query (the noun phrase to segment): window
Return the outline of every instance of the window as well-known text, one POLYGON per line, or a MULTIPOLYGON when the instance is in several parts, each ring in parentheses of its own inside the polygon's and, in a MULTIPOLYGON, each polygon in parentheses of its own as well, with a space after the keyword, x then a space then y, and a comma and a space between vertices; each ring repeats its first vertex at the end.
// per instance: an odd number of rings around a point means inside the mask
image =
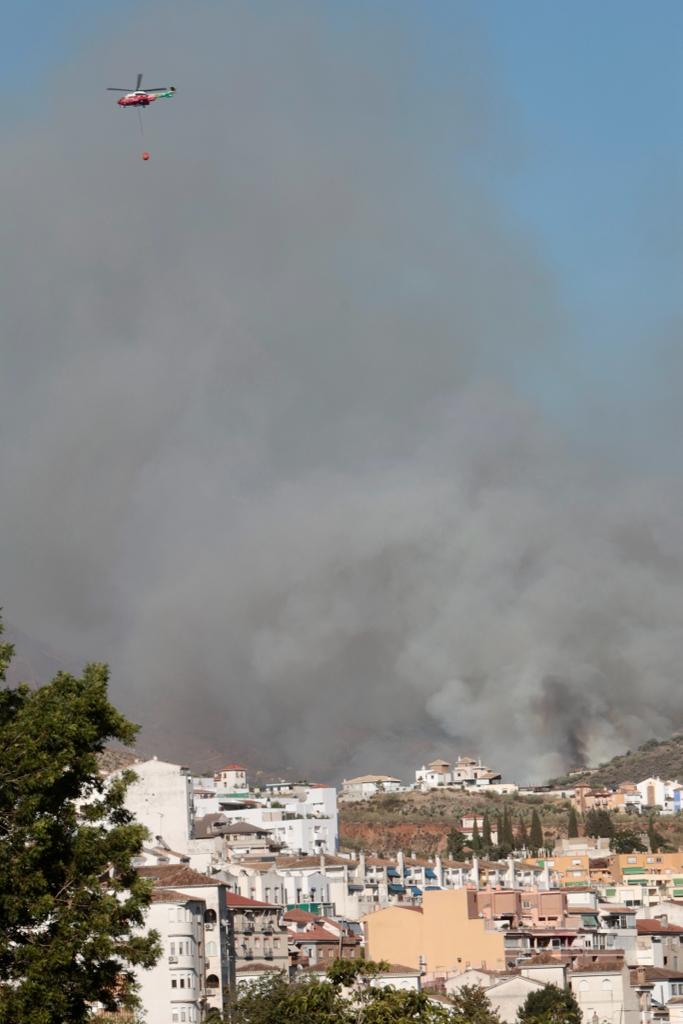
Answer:
POLYGON ((170 906, 168 910, 168 918, 169 922, 176 922, 176 909, 174 906, 170 906))
POLYGON ((634 856, 629 856, 627 859, 627 863, 630 864, 636 864, 638 859, 634 856))
POLYGON ((172 1011, 172 1020, 173 1024, 177 1024, 179 1020, 179 1012, 177 1008, 173 1008, 172 1011))
POLYGON ((183 989, 185 988, 185 977, 181 976, 179 980, 179 986, 182 990, 183 989))
POLYGON ((173 942, 170 942, 170 946, 169 951, 171 956, 175 955, 175 942, 171 941, 173 942))
POLYGON ((218 976, 214 974, 207 975, 206 983, 207 989, 218 989, 219 985, 219 981, 218 976))
POLYGON ((217 949, 215 942, 211 941, 212 942, 207 942, 206 947, 206 952, 207 956, 215 956, 217 949))
POLYGON ((180 1021, 184 1023, 187 1019, 186 1010, 183 1006, 180 1010, 180 1021))
POLYGON ((171 987, 174 989, 178 988, 177 987, 177 978, 173 977, 171 981, 171 987))

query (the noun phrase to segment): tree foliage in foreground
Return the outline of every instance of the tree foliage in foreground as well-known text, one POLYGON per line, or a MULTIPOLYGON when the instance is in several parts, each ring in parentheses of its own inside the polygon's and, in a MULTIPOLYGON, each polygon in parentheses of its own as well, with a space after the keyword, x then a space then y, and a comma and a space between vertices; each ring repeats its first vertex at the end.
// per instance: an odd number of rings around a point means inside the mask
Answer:
MULTIPOLYGON (((0 1020, 7 1024, 78 1024, 88 1019, 93 1001, 112 1009, 134 1005, 133 967, 153 965, 158 952, 156 935, 140 932, 150 897, 148 882, 138 877, 130 862, 141 848, 146 831, 134 822, 123 803, 131 772, 104 790, 96 759, 109 739, 131 744, 137 729, 108 702, 108 673, 105 665, 89 664, 80 679, 62 672, 39 689, 2 687, 0 691, 0 1020)), ((0 678, 3 682, 13 651, 11 645, 0 645, 0 678)))
POLYGON ((453 1008, 448 1019, 449 1024, 500 1024, 500 1018, 497 1010, 494 1010, 483 987, 476 986, 464 986, 452 996, 452 1004, 453 1008))
MULTIPOLYGON (((453 1015, 448 1008, 431 1002, 428 995, 422 992, 397 990, 390 987, 373 986, 372 979, 388 965, 362 961, 337 961, 329 967, 326 980, 297 980, 289 984, 281 974, 242 987, 229 1018, 230 1024, 362 1024, 460 1024, 461 1018, 453 1015)), ((483 1017, 477 1024, 489 1024, 483 1017)), ((495 1018, 489 1023, 496 1024, 495 1018)))
POLYGON ((518 1024, 582 1024, 582 1014, 576 999, 570 991, 548 983, 541 989, 529 993, 524 1002, 518 1011, 518 1024))

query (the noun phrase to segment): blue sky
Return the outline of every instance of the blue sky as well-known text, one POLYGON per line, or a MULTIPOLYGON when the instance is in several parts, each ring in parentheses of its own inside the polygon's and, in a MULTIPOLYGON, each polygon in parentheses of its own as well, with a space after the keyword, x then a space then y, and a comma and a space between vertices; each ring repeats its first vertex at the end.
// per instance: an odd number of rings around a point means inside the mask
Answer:
MULTIPOLYGON (((535 368, 524 367, 528 385, 569 421, 575 413, 576 388, 598 401, 608 388, 612 398, 629 400, 657 370, 661 347, 668 348, 672 324, 681 314, 681 274, 683 270, 683 5, 677 0, 617 0, 553 2, 546 0, 391 3, 326 3, 330 16, 337 19, 348 41, 365 29, 374 12, 379 22, 394 10, 414 32, 415 60, 422 62, 425 75, 446 80, 450 62, 468 60, 467 52, 457 46, 464 19, 480 39, 484 60, 469 70, 489 85, 502 135, 510 118, 518 158, 498 161, 493 147, 489 163, 479 161, 475 171, 497 195, 504 215, 529 233, 554 277, 572 329, 572 342, 556 372, 540 358, 535 368)), ((15 119, 36 117, 54 76, 108 36, 130 28, 156 5, 122 0, 112 7, 75 0, 57 4, 37 0, 7 6, 4 16, 5 42, 0 78, 3 88, 18 91, 15 119)), ((130 78, 130 68, 121 68, 122 79, 130 78)), ((83 87, 101 88, 99 81, 83 87)))

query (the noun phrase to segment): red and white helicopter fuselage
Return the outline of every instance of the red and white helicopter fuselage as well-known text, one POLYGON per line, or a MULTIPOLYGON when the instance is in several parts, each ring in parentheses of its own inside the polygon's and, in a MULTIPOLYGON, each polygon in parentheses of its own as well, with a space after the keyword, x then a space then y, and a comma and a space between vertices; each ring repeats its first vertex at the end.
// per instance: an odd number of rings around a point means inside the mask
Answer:
POLYGON ((142 74, 138 74, 135 90, 111 88, 107 91, 119 92, 124 94, 117 100, 117 104, 121 107, 146 107, 159 98, 169 98, 173 97, 176 91, 174 86, 151 89, 141 89, 142 74))
POLYGON ((131 106, 138 107, 146 107, 159 98, 169 98, 173 96, 175 92, 175 87, 170 87, 163 91, 149 92, 145 91, 128 93, 117 100, 117 104, 122 107, 127 107, 131 106))

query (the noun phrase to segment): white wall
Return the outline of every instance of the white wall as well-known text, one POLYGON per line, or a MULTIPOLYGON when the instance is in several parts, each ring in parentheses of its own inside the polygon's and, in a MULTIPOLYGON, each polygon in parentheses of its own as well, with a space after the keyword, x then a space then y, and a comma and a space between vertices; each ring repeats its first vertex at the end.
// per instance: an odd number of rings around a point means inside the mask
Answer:
POLYGON ((204 944, 204 901, 189 899, 183 902, 173 901, 152 903, 147 913, 146 930, 155 929, 159 934, 163 952, 155 966, 148 971, 137 970, 136 975, 139 985, 139 995, 145 1015, 145 1024, 183 1024, 183 1020, 190 1024, 201 1021, 200 1002, 204 994, 205 961, 203 956, 204 944), (183 954, 178 953, 182 942, 183 954))
POLYGON ((147 827, 152 837, 160 835, 173 850, 186 854, 191 833, 192 811, 191 779, 188 770, 179 765, 153 759, 149 761, 134 764, 133 769, 138 778, 128 789, 125 800, 126 806, 140 823, 147 827))
POLYGON ((628 969, 624 968, 621 973, 595 971, 584 974, 578 973, 571 977, 571 989, 581 1009, 585 1024, 592 1024, 596 1013, 600 1024, 638 1024, 640 1017, 637 994, 630 986, 628 969))

